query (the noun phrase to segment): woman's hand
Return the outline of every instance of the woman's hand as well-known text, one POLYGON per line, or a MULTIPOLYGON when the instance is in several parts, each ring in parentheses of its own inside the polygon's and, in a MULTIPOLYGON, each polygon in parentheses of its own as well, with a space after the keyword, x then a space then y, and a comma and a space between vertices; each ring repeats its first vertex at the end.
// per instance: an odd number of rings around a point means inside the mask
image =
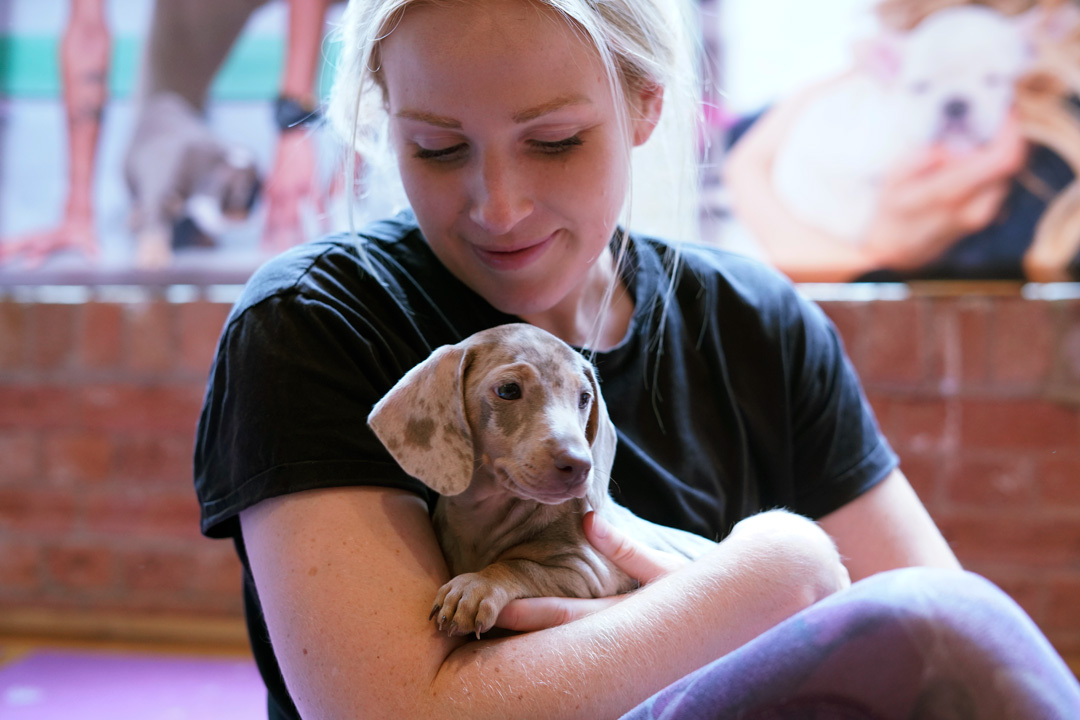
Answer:
POLYGON ((1008 192, 1011 179, 1023 166, 1028 148, 1015 118, 1009 117, 995 138, 984 146, 962 155, 934 147, 893 170, 884 181, 880 203, 861 242, 853 244, 799 221, 778 196, 772 184, 772 169, 779 148, 807 105, 847 77, 841 76, 811 87, 771 109, 734 145, 725 162, 725 179, 731 194, 733 214, 752 234, 772 263, 796 282, 849 282, 875 269, 905 270, 921 266, 937 257, 962 237, 983 228, 995 219, 1008 192))
MULTIPOLYGON (((593 547, 641 585, 645 585, 688 564, 689 560, 682 556, 653 549, 636 541, 614 526, 600 518, 594 511, 584 515, 583 524, 586 538, 593 547)), ((533 631, 564 624, 611 606, 623 600, 627 595, 617 595, 592 599, 556 597, 516 599, 508 604, 499 615, 495 626, 514 631, 533 631)))
POLYGON ((880 194, 880 202, 866 234, 863 249, 871 267, 910 270, 931 262, 961 238, 984 228, 996 218, 1009 191, 1012 177, 1022 168, 1026 157, 1026 143, 1015 118, 1010 116, 992 142, 960 155, 938 146, 932 147, 898 167, 885 178, 880 194))
MULTIPOLYGON (((808 605, 850 585, 850 578, 831 539, 817 524, 807 518, 784 511, 769 511, 749 517, 736 524, 725 542, 751 544, 763 567, 758 570, 773 570, 773 582, 788 583, 791 589, 805 594, 804 604, 808 605)), ((691 562, 682 556, 653 549, 635 540, 591 511, 584 516, 583 525, 586 537, 591 544, 621 570, 644 586, 688 566, 691 562)), ((564 624, 620 603, 627 595, 590 599, 554 597, 520 599, 513 601, 502 611, 496 623, 498 627, 515 631, 533 631, 564 624)), ((709 563, 709 554, 698 562, 709 563)), ((730 568, 717 568, 722 574, 730 568)))

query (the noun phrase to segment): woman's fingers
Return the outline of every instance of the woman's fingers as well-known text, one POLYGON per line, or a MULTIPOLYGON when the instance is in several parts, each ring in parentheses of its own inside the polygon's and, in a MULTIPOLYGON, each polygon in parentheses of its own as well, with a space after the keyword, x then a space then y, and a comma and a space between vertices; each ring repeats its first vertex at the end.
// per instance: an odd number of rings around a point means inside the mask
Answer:
POLYGON ((497 627, 509 630, 523 632, 540 630, 568 623, 618 603, 625 597, 621 595, 594 599, 551 597, 518 599, 511 602, 501 611, 496 622, 497 627))
POLYGON ((681 556, 653 549, 633 539, 616 527, 605 521, 594 512, 590 512, 585 515, 583 523, 586 537, 592 546, 610 560, 620 569, 643 585, 686 565, 689 561, 681 556))
MULTIPOLYGON (((600 518, 594 511, 584 516, 583 525, 586 538, 595 549, 609 559, 620 569, 643 585, 686 565, 689 561, 681 556, 653 549, 633 539, 621 530, 600 518)), ((620 602, 626 594, 600 598, 574 598, 552 597, 518 599, 511 602, 502 610, 496 622, 497 627, 515 631, 534 631, 561 625, 591 614, 620 602)))

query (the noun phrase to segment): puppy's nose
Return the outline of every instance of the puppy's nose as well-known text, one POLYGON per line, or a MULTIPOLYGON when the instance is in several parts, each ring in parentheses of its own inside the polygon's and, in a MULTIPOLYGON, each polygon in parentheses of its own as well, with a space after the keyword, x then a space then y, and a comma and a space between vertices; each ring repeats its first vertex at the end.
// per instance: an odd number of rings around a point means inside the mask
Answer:
POLYGON ((968 101, 962 98, 952 98, 945 103, 944 108, 945 117, 951 120, 961 120, 965 118, 969 110, 969 105, 968 101))
POLYGON ((559 477, 568 489, 573 489, 584 484, 587 479, 592 466, 591 455, 578 450, 566 449, 555 455, 554 462, 559 477))

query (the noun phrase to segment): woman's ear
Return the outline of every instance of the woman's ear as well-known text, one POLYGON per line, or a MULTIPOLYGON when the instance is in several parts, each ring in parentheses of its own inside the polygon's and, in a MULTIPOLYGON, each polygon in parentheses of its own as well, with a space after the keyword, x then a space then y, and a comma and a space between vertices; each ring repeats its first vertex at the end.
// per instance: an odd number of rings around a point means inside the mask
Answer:
POLYGON ((641 88, 632 91, 631 103, 633 115, 632 119, 633 141, 634 146, 640 146, 647 141, 657 126, 661 115, 664 91, 663 86, 657 83, 650 83, 641 88))

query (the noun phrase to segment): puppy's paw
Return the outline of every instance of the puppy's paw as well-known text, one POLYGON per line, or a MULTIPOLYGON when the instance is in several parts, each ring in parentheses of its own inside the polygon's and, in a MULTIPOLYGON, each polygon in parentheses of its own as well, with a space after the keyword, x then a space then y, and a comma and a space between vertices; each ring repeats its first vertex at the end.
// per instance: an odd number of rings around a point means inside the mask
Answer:
POLYGON ((441 587, 437 594, 429 617, 436 620, 439 630, 447 632, 450 636, 474 634, 478 637, 493 627, 500 612, 513 598, 509 592, 478 573, 466 573, 456 577, 441 587))

